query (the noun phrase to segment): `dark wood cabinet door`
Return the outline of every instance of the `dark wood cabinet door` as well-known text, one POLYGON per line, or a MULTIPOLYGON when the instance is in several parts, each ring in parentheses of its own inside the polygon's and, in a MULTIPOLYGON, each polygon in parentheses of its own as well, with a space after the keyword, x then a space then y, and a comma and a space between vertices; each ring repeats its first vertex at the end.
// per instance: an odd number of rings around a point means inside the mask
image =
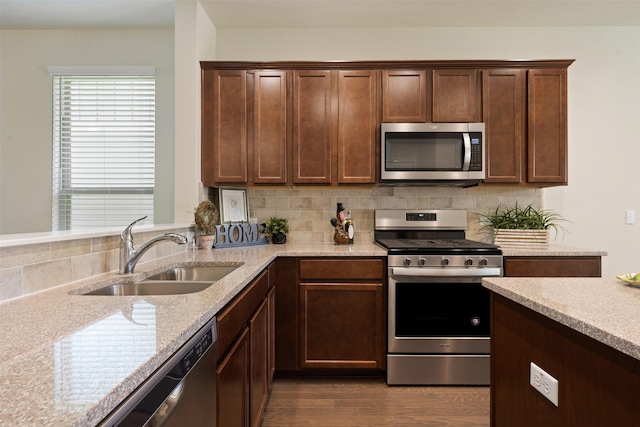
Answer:
POLYGON ((383 368, 383 287, 381 283, 300 283, 300 363, 302 368, 352 368, 375 369, 383 368))
POLYGON ((249 385, 248 373, 249 365, 249 329, 245 327, 227 355, 219 364, 217 370, 216 384, 217 414, 217 425, 228 427, 248 427, 248 407, 249 385))
POLYGON ((332 126, 331 102, 332 96, 331 71, 326 70, 311 71, 302 70, 293 72, 293 183, 302 184, 330 184, 332 172, 332 138, 331 134, 332 126))
POLYGON ((270 391, 276 368, 275 357, 275 343, 276 339, 275 320, 276 287, 274 286, 269 292, 267 296, 268 327, 268 378, 267 376, 268 384, 268 388, 270 391))
POLYGON ((526 127, 526 70, 518 69, 487 69, 482 72, 483 82, 482 86, 483 98, 483 120, 485 124, 486 152, 486 174, 485 183, 520 183, 526 180, 525 162, 526 156, 525 135, 526 127))
POLYGON ((201 160, 202 164, 202 181, 205 186, 213 186, 218 183, 247 183, 247 86, 246 70, 205 70, 203 79, 201 160))
POLYGON ((253 141, 251 145, 253 157, 253 173, 252 182, 258 184, 285 184, 287 180, 287 138, 288 134, 287 113, 287 73, 283 71, 255 71, 254 76, 253 107, 253 127, 252 131, 253 141))
POLYGON ((426 109, 427 105, 426 70, 384 70, 382 74, 382 122, 394 122, 398 123, 407 122, 427 122, 427 116, 426 109))
POLYGON ((432 100, 433 122, 477 122, 479 118, 479 87, 476 69, 437 69, 432 71, 432 100))
POLYGON ((377 87, 378 83, 378 72, 370 70, 362 71, 338 71, 338 124, 337 147, 338 174, 337 179, 337 184, 364 184, 376 182, 376 171, 379 134, 377 87))
POLYGON ((249 388, 250 392, 250 427, 258 427, 260 423, 262 414, 266 405, 268 393, 268 311, 266 299, 265 299, 249 322, 250 346, 250 384, 249 388))
POLYGON ((567 185, 567 175, 567 69, 533 69, 528 71, 528 182, 567 185))
POLYGON ((276 340, 275 345, 275 354, 276 371, 281 372, 292 372, 299 369, 299 336, 298 332, 299 318, 299 291, 298 258, 290 257, 278 257, 276 261, 277 283, 277 299, 275 303, 276 340))

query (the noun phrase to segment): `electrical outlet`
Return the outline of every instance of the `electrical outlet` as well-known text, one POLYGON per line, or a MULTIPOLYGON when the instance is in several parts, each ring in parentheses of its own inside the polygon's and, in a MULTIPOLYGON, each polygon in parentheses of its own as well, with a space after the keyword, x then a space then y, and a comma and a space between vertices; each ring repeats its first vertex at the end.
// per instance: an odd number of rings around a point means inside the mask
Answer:
POLYGON ((556 406, 558 406, 558 381, 534 363, 531 361, 530 372, 530 385, 556 406))
POLYGON ((630 225, 634 224, 635 220, 635 212, 632 210, 626 210, 625 215, 625 220, 626 224, 630 225))

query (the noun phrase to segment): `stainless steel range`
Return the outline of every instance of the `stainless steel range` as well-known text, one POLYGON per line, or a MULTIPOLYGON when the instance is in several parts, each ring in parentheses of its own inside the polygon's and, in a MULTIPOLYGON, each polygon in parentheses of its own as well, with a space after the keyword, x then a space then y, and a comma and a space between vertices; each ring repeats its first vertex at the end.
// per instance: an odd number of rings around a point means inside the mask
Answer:
POLYGON ((388 250, 388 334, 387 383, 393 385, 407 384, 426 385, 488 385, 490 348, 489 325, 489 292, 480 285, 483 277, 502 276, 502 253, 498 246, 466 239, 467 210, 376 210, 375 215, 375 242, 388 250))

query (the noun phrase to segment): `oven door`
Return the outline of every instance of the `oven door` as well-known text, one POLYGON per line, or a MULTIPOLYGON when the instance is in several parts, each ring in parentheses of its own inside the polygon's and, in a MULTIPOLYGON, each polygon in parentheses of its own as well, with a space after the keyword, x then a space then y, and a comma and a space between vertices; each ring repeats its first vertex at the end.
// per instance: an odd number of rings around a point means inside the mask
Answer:
MULTIPOLYGON (((413 268, 389 268, 388 343, 388 353, 427 354, 490 354, 489 329, 489 291, 481 285, 482 276, 442 276, 427 274, 427 269, 413 268)), ((430 272, 437 271, 441 274, 446 270, 430 268, 430 272)), ((501 269, 485 269, 492 271, 501 269)))

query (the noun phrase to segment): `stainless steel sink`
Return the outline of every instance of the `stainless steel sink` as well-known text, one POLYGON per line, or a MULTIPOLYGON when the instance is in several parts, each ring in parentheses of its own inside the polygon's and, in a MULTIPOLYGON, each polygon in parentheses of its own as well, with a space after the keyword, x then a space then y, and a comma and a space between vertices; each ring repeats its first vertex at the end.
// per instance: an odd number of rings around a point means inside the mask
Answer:
POLYGON ((147 278, 147 279, 137 282, 118 283, 100 288, 83 294, 85 295, 126 296, 143 296, 188 294, 202 291, 233 271, 245 263, 237 263, 232 265, 216 265, 175 267, 147 278))
POLYGON ((104 287, 85 294, 84 295, 122 296, 141 296, 186 294, 200 292, 213 284, 213 282, 206 283, 200 282, 168 281, 145 281, 134 283, 119 283, 104 287))
POLYGON ((146 281, 170 281, 193 282, 204 282, 211 283, 216 282, 242 265, 242 263, 233 265, 193 266, 178 267, 170 269, 147 278, 146 281))

